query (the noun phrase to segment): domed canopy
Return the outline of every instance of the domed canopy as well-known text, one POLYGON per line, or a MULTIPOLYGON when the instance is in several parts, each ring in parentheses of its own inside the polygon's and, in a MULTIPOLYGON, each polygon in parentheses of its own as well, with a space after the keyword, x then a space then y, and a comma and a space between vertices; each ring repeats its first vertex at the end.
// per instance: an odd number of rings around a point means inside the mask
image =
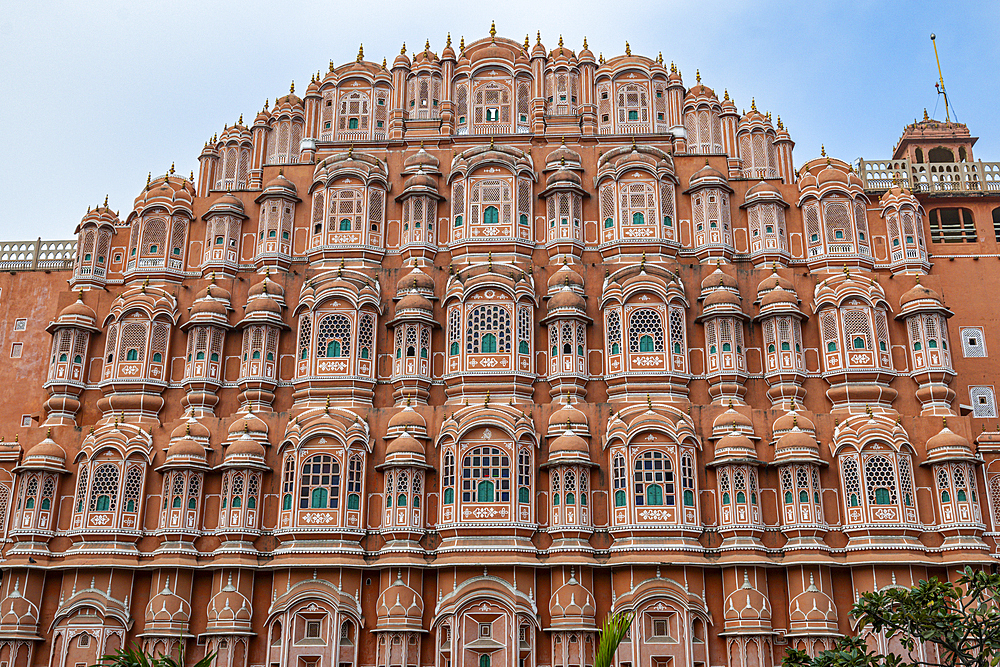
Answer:
POLYGON ((596 628, 596 603, 593 594, 579 582, 575 578, 571 572, 570 580, 555 590, 550 598, 549 611, 553 628, 564 627, 576 629, 596 628))
POLYGON ((430 295, 433 294, 435 286, 433 278, 426 273, 419 267, 414 267, 411 271, 400 278, 397 283, 397 294, 408 293, 406 292, 416 291, 430 295))
POLYGON ((815 426, 812 420, 808 418, 805 414, 796 411, 793 405, 792 409, 776 418, 772 426, 772 432, 777 437, 785 433, 790 431, 794 428, 798 428, 808 434, 815 435, 815 426))
POLYGON ((387 426, 387 434, 394 435, 404 432, 420 436, 426 436, 427 430, 426 422, 422 415, 408 405, 401 410, 393 415, 390 419, 387 426))
POLYGON ((929 301, 939 305, 943 305, 940 295, 935 291, 917 282, 915 286, 903 294, 900 299, 900 307, 902 308, 916 301, 929 301))
POLYGON ((701 284, 701 289, 703 294, 714 291, 721 288, 736 291, 738 291, 738 282, 736 278, 722 270, 721 265, 717 265, 716 269, 704 279, 701 284))
POLYGON ((714 466, 730 463, 759 463, 754 445, 750 438, 738 431, 734 430, 717 440, 715 451, 715 457, 709 465, 714 466))
POLYGON ((188 419, 178 425, 171 433, 171 441, 185 437, 189 437, 207 442, 211 438, 211 433, 210 429, 189 415, 188 419))
POLYGON ((151 597, 146 609, 146 616, 147 630, 154 630, 167 631, 176 629, 182 632, 186 630, 191 614, 191 604, 171 590, 169 577, 167 577, 164 587, 160 592, 151 597))
POLYGON ((430 301, 423 295, 415 293, 410 293, 403 297, 396 305, 396 311, 397 316, 402 312, 409 310, 414 310, 423 311, 430 314, 434 309, 430 301))
POLYGON ((550 292, 554 290, 560 290, 567 284, 571 287, 582 290, 584 285, 584 281, 582 276, 568 264, 564 263, 561 267, 550 276, 547 282, 547 287, 550 292))
POLYGON ((589 432, 589 423, 586 415, 572 405, 564 405, 550 415, 548 422, 548 429, 550 436, 554 433, 561 433, 567 428, 577 431, 589 432))
POLYGON ((77 299, 61 310, 55 321, 51 322, 45 330, 52 334, 57 328, 66 327, 81 329, 95 333, 100 331, 97 325, 97 317, 95 311, 83 302, 83 292, 81 291, 77 299))
POLYGON ((971 445, 967 439, 949 429, 945 420, 942 430, 927 440, 926 444, 927 458, 922 465, 929 465, 951 461, 966 461, 975 460, 971 445))
POLYGON ((207 466, 206 451, 204 445, 192 438, 189 433, 172 443, 167 447, 165 465, 169 466, 186 467, 203 467, 207 466))
POLYGON ((439 173, 440 169, 440 161, 436 157, 429 153, 421 146, 417 152, 409 156, 404 159, 404 173, 415 173, 422 170, 427 173, 439 173))
POLYGON ((227 466, 248 467, 266 467, 265 456, 266 452, 263 446, 251 437, 250 433, 247 430, 242 437, 228 447, 226 452, 224 461, 227 466))
POLYGON ((573 290, 568 286, 563 286, 565 287, 550 298, 547 305, 547 309, 550 314, 556 311, 568 310, 575 311, 586 311, 586 302, 583 296, 573 290))
POLYGON ((423 619, 424 605, 422 597, 402 580, 400 573, 396 580, 380 594, 376 605, 377 619, 377 629, 382 630, 409 630, 420 631, 423 627, 423 619))
POLYGON ((584 456, 589 455, 589 447, 586 441, 581 437, 568 428, 550 444, 549 451, 551 455, 563 453, 576 454, 584 456))
POLYGON ((18 470, 45 470, 57 472, 65 472, 66 454, 65 450, 48 436, 45 439, 35 445, 28 450, 18 470))
POLYGON ((738 411, 730 404, 729 408, 718 416, 713 422, 713 437, 717 438, 735 432, 741 433, 750 437, 754 436, 753 424, 751 418, 738 411))
POLYGON ((726 628, 770 627, 771 615, 771 607, 766 597, 750 584, 748 573, 744 569, 742 586, 727 597, 724 606, 724 615, 726 628))
POLYGON ((705 165, 691 176, 687 192, 689 193, 702 188, 712 187, 722 189, 728 192, 733 192, 729 186, 727 177, 717 169, 711 166, 706 158, 705 165))
POLYGON ((805 462, 820 463, 819 444, 813 436, 800 429, 796 425, 789 431, 779 437, 775 444, 775 464, 798 462, 805 462))
POLYGON ((424 445, 405 430, 401 435, 390 441, 386 448, 385 465, 411 465, 422 466, 426 465, 426 455, 424 445))
POLYGON ((772 273, 762 280, 758 285, 757 290, 758 298, 761 298, 765 293, 778 288, 794 293, 795 289, 793 283, 788 279, 779 274, 775 265, 772 269, 772 273))

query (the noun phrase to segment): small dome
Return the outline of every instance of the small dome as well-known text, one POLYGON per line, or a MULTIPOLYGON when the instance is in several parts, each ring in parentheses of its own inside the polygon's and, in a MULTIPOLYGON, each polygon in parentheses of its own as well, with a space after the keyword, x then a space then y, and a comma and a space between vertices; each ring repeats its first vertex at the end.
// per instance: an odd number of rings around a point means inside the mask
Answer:
POLYGON ((737 309, 741 309, 741 301, 739 296, 728 290, 723 289, 714 291, 707 296, 704 301, 704 306, 706 309, 713 306, 729 305, 737 309))
POLYGON ((578 454, 582 456, 589 456, 589 445, 583 438, 568 428, 562 434, 553 440, 549 447, 550 455, 560 453, 567 453, 578 454))
POLYGON ((39 615, 37 607, 24 597, 20 590, 20 576, 15 581, 13 589, 0 605, 0 625, 7 626, 19 626, 32 627, 37 624, 39 615))
POLYGON ((249 433, 264 434, 268 433, 268 428, 265 422, 253 413, 248 413, 237 416, 230 426, 228 431, 230 439, 247 430, 249 433))
POLYGON ((747 572, 745 570, 743 585, 729 596, 724 605, 724 617, 727 624, 734 621, 736 625, 747 622, 770 624, 771 616, 770 604, 764 595, 750 584, 747 572))
POLYGON ((266 296, 262 296, 250 300, 246 307, 245 314, 249 315, 260 312, 271 313, 280 315, 281 311, 280 305, 273 299, 266 296))
POLYGON ((547 311, 552 312, 557 310, 570 309, 586 311, 586 300, 578 293, 566 286, 549 299, 547 306, 547 311))
POLYGON ((411 432, 415 431, 420 432, 426 432, 426 422, 422 416, 410 406, 406 407, 392 416, 388 422, 387 429, 390 433, 401 430, 411 432))
POLYGON ((376 607, 378 621, 377 625, 381 628, 392 628, 409 627, 419 630, 422 626, 422 621, 424 606, 422 598, 415 590, 404 583, 398 576, 396 580, 379 595, 376 607))
POLYGON ((232 585, 232 575, 230 575, 226 585, 210 599, 207 616, 209 627, 222 627, 245 626, 249 629, 252 613, 251 606, 248 600, 232 585))
POLYGON ((166 456, 166 463, 170 464, 193 463, 205 464, 207 460, 205 448, 199 443, 190 437, 184 437, 172 443, 167 449, 166 456))
POLYGON ((420 294, 414 293, 410 293, 403 297, 396 305, 395 310, 397 314, 404 311, 411 310, 421 310, 429 313, 433 311, 433 307, 430 301, 425 297, 420 294))
POLYGON ((835 168, 832 164, 828 164, 825 168, 821 170, 817 176, 817 184, 821 186, 829 184, 838 184, 846 186, 850 186, 850 180, 847 172, 840 169, 835 168))
POLYGON ((416 454, 420 456, 425 456, 425 451, 424 446, 416 439, 404 431, 404 433, 390 442, 387 446, 386 451, 387 456, 395 454, 416 454))
POLYGON ((211 431, 205 426, 192 417, 189 418, 177 426, 171 433, 171 440, 177 439, 188 436, 208 440, 211 436, 211 431))
POLYGON ((567 147, 564 142, 561 145, 546 156, 546 169, 558 169, 564 166, 574 166, 579 167, 582 161, 582 159, 579 153, 567 147))
POLYGON ((923 300, 932 301, 942 304, 942 300, 939 294, 935 291, 927 287, 922 285, 918 282, 915 286, 903 294, 900 299, 900 307, 904 307, 914 302, 923 300))
POLYGON ((435 172, 439 170, 440 166, 440 161, 435 157, 429 153, 421 146, 417 152, 404 159, 404 170, 409 171, 411 170, 416 171, 422 168, 428 172, 435 172))
POLYGON ((267 275, 263 280, 251 286, 248 291, 248 299, 264 295, 277 296, 275 297, 284 298, 284 289, 267 275))
POLYGON ((797 455, 810 455, 814 457, 818 456, 819 452, 819 445, 815 438, 802 430, 796 426, 780 437, 775 444, 775 458, 777 459, 797 455))
POLYGON ((594 596, 571 575, 570 579, 550 596, 549 611, 553 626, 568 624, 578 625, 581 621, 591 626, 595 624, 596 605, 594 596))
POLYGON ((242 201, 229 192, 227 192, 216 199, 212 204, 209 210, 210 213, 217 212, 237 212, 241 213, 245 210, 242 201))
POLYGON ((806 174, 800 178, 799 183, 799 188, 800 192, 808 188, 816 187, 817 183, 816 177, 810 172, 806 172, 806 174))
POLYGON ((226 452, 225 459, 228 462, 239 459, 263 459, 266 453, 264 447, 252 438, 249 433, 245 433, 241 438, 229 446, 226 452))
POLYGON ((939 462, 945 460, 964 459, 971 459, 973 455, 971 445, 967 439, 949 429, 946 422, 942 430, 926 441, 927 462, 939 462))
POLYGON ((701 289, 703 292, 719 288, 723 288, 731 290, 738 291, 738 282, 736 278, 723 271, 719 265, 718 267, 701 282, 701 289))
POLYGON ((789 304, 798 307, 798 299, 795 293, 789 291, 779 287, 768 292, 761 298, 761 309, 776 304, 789 304))
POLYGON ((160 592, 151 597, 146 609, 147 624, 187 623, 190 619, 191 607, 188 602, 169 589, 169 576, 164 587, 160 592))
POLYGON ((96 315, 95 311, 84 303, 81 293, 77 300, 73 302, 63 309, 59 314, 58 319, 82 319, 92 321, 96 323, 96 315))
POLYGON ((768 197, 783 198, 779 189, 772 184, 762 180, 747 190, 745 198, 748 201, 755 198, 762 197, 768 197))
POLYGON ((725 434, 734 431, 753 434, 753 424, 751 418, 736 410, 731 405, 729 409, 719 415, 713 422, 713 435, 725 434))
POLYGON ((707 160, 705 165, 691 176, 689 183, 689 188, 693 188, 699 185, 706 184, 710 184, 727 183, 727 178, 722 172, 711 166, 707 160))
POLYGON ((24 465, 28 466, 33 465, 40 465, 44 467, 64 467, 66 460, 66 451, 49 437, 46 438, 29 449, 24 458, 24 465))
POLYGON ((197 293, 195 299, 200 300, 209 298, 218 300, 231 301, 231 296, 230 292, 216 284, 213 279, 208 285, 197 293))
POLYGON ((832 630, 836 631, 838 618, 836 606, 828 595, 817 588, 814 582, 814 575, 810 572, 810 582, 806 590, 793 598, 789 605, 789 620, 792 629, 815 630, 817 623, 828 626, 832 630))
POLYGON ((407 292, 413 290, 425 291, 433 293, 435 285, 433 278, 419 268, 419 267, 415 267, 410 272, 401 277, 397 283, 397 293, 407 292))
POLYGON ((734 430, 729 433, 718 440, 715 449, 715 461, 718 462, 725 460, 753 460, 757 459, 755 446, 748 436, 738 431, 734 430))
POLYGON ((546 180, 546 188, 558 185, 571 185, 582 186, 582 179, 577 173, 569 169, 561 168, 548 176, 546 180))
POLYGON ((551 275, 547 282, 547 286, 550 292, 554 289, 560 289, 566 285, 577 288, 582 289, 584 285, 584 281, 582 276, 568 264, 563 264, 558 270, 551 275))
POLYGON ((758 285, 757 289, 758 297, 765 293, 778 288, 791 292, 795 292, 794 286, 792 282, 779 274, 775 268, 770 275, 763 279, 758 285))
POLYGON ((548 423, 549 431, 562 428, 580 427, 586 431, 589 427, 588 419, 585 414, 572 405, 564 405, 553 413, 549 418, 548 423))
POLYGON ((437 194, 438 189, 437 180, 432 176, 421 171, 408 177, 404 182, 403 187, 404 192, 408 192, 411 190, 430 190, 437 194))
POLYGON ((815 433, 815 426, 812 420, 805 415, 792 409, 788 412, 779 416, 774 422, 772 426, 772 431, 775 436, 785 433, 797 428, 808 433, 815 433))
POLYGON ((217 315, 226 318, 228 311, 226 304, 221 301, 213 299, 198 299, 193 304, 190 311, 192 318, 196 316, 217 315))

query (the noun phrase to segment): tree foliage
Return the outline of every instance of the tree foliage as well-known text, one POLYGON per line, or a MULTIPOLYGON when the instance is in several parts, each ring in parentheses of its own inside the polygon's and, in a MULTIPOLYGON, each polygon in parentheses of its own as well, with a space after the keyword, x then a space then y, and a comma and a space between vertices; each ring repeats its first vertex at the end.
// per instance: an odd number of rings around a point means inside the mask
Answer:
MULTIPOLYGON (((136 644, 131 647, 118 649, 115 653, 102 656, 99 663, 90 667, 185 667, 182 652, 176 659, 172 656, 162 655, 154 657, 145 654, 136 644)), ((213 653, 196 662, 192 667, 210 667, 217 655, 213 653)))
POLYGON ((632 615, 624 612, 620 612, 610 615, 604 621, 599 642, 595 654, 594 667, 608 667, 612 664, 616 650, 627 634, 632 623, 633 619, 632 615))
POLYGON ((902 662, 927 667, 997 667, 1000 662, 1000 575, 973 569, 967 565, 956 585, 933 577, 928 581, 921 581, 911 588, 893 588, 863 594, 851 612, 861 628, 869 628, 874 632, 896 640, 907 651, 906 655, 875 653, 860 637, 844 637, 836 647, 811 658, 802 650, 789 650, 783 661, 784 667, 895 667, 902 662), (921 659, 917 647, 924 643, 938 647, 937 656, 928 655, 921 659))

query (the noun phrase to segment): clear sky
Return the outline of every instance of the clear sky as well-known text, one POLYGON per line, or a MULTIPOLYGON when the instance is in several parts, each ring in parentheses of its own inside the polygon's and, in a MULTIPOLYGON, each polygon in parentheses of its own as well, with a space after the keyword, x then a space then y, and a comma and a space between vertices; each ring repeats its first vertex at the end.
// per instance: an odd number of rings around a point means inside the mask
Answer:
POLYGON ((633 52, 676 62, 690 87, 699 68, 704 82, 721 93, 726 88, 739 108, 749 108, 753 96, 759 109, 781 116, 795 143, 796 166, 817 155, 823 143, 830 155, 847 160, 888 157, 905 123, 921 117, 925 106, 936 119, 945 117, 934 88, 937 74, 929 33, 936 33, 947 89, 959 119, 981 138, 974 151, 977 159, 1000 161, 1000 1, 828 1, 522 0, 435 2, 260 0, 154 0, 5 2, 0 18, 0 240, 69 238, 86 209, 110 197, 109 205, 125 218, 148 173, 163 174, 173 161, 181 174, 195 170, 203 143, 241 115, 251 120, 264 103, 286 93, 292 79, 303 93, 313 73, 354 59, 362 41, 367 60, 392 62, 402 43, 419 51, 427 38, 439 54, 447 32, 470 41, 486 36, 493 19, 500 35, 519 40, 540 30, 546 47, 554 48, 561 33, 567 46, 578 50, 585 35, 592 50, 608 57, 622 53, 627 39, 633 52))

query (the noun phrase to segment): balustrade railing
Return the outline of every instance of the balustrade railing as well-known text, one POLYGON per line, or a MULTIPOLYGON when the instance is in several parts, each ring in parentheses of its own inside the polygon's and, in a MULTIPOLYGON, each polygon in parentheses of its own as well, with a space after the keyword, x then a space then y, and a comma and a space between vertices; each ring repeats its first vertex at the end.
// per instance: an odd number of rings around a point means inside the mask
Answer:
POLYGON ((917 193, 1000 193, 1000 162, 914 163, 907 159, 887 160, 862 160, 858 161, 857 168, 866 190, 873 191, 884 191, 889 189, 895 182, 917 193))
POLYGON ((71 270, 76 255, 77 239, 67 240, 44 241, 40 238, 34 241, 0 241, 0 270, 13 271, 50 270, 71 270))

